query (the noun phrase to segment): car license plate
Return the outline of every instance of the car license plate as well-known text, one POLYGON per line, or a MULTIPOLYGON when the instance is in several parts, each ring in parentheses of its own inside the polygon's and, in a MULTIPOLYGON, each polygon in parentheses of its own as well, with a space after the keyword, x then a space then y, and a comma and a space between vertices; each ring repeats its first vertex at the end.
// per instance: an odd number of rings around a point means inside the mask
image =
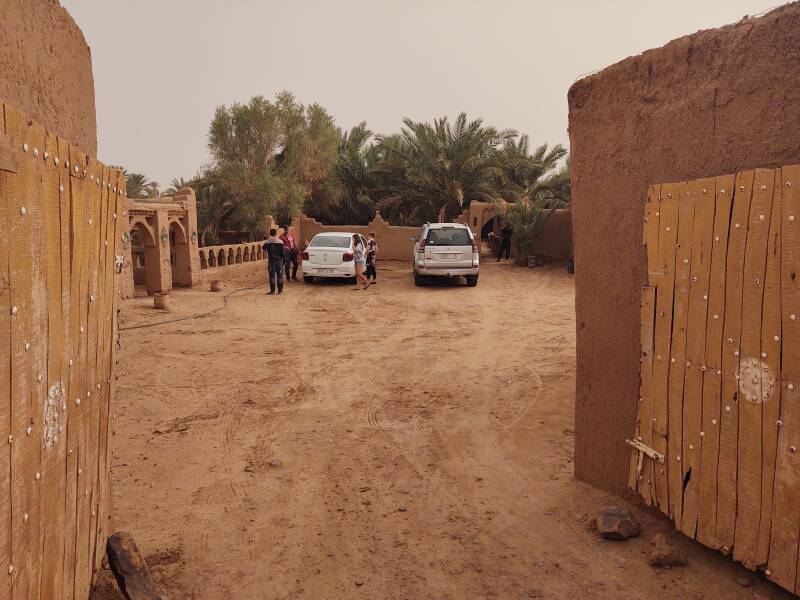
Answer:
POLYGON ((332 273, 333 271, 333 269, 327 269, 324 268, 316 270, 320 273, 332 273))
POLYGON ((459 256, 459 254, 446 254, 444 258, 453 260, 458 258, 459 256))

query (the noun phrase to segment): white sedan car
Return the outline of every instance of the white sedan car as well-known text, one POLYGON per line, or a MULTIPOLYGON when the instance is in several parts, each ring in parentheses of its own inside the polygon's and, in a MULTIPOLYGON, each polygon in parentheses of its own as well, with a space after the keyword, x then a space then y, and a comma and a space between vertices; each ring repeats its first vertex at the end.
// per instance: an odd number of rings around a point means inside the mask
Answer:
POLYGON ((355 278, 355 268, 353 248, 353 236, 357 235, 365 249, 367 245, 366 240, 359 234, 348 232, 328 232, 316 234, 302 255, 302 267, 303 279, 305 283, 312 283, 315 277, 340 278, 355 278))

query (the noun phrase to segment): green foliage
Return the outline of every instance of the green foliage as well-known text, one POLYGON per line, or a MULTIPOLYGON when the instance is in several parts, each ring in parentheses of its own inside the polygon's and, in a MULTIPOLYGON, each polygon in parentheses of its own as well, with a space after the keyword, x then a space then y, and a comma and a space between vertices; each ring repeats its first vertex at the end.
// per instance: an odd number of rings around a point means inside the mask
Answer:
MULTIPOLYGON (((396 224, 419 225, 426 221, 453 220, 474 200, 493 201, 501 198, 510 204, 523 202, 519 209, 503 208, 523 222, 538 222, 527 213, 537 207, 549 209, 567 206, 570 199, 569 161, 564 147, 542 145, 530 152, 528 137, 511 130, 498 130, 462 113, 451 123, 445 116, 426 123, 404 119, 400 134, 375 136, 364 121, 342 134, 327 111, 317 103, 305 107, 288 92, 282 92, 271 101, 261 96, 252 97, 248 103, 217 107, 207 135, 212 162, 192 180, 175 179, 166 194, 174 194, 187 183, 197 191, 200 226, 205 238, 215 239, 221 229, 260 234, 265 217, 270 214, 281 224, 288 224, 299 210, 323 222, 333 224, 368 224, 379 209, 387 220, 396 224)), ((135 175, 129 186, 136 194, 149 195, 156 188, 142 176, 135 175)), ((520 236, 528 226, 520 226, 520 236)))
POLYGON ((404 127, 399 135, 380 139, 382 160, 377 166, 376 174, 383 179, 381 187, 384 197, 380 206, 390 213, 397 214, 404 221, 434 220, 445 221, 454 219, 473 200, 491 201, 501 194, 503 170, 498 151, 504 143, 516 137, 516 133, 511 130, 500 131, 484 124, 480 118, 469 122, 465 113, 461 113, 452 125, 446 117, 435 119, 432 124, 404 119, 404 127))
POLYGON ((144 175, 140 173, 129 173, 125 170, 122 172, 126 179, 126 197, 134 199, 143 199, 156 197, 158 194, 158 183, 151 181, 144 175))
POLYGON ((270 214, 281 222, 288 223, 310 197, 321 187, 335 167, 340 133, 330 115, 319 105, 302 106, 289 92, 281 92, 273 103, 259 95, 245 104, 217 107, 209 131, 209 150, 213 159, 202 175, 202 179, 213 183, 213 194, 207 198, 198 194, 198 202, 210 202, 212 206, 202 212, 217 221, 208 225, 208 232, 229 229, 241 232, 260 233, 265 219, 270 214), (216 210, 223 205, 225 210, 216 210))
POLYGON ((544 225, 554 209, 548 205, 548 200, 544 197, 529 198, 525 197, 515 202, 496 201, 498 212, 513 228, 513 242, 516 246, 518 259, 524 264, 531 253, 534 244, 544 225))

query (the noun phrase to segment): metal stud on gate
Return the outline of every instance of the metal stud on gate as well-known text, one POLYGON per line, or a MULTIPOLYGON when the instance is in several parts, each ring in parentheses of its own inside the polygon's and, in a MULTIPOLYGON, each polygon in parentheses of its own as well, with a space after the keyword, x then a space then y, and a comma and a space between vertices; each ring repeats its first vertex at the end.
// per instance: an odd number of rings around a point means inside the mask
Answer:
POLYGON ((27 153, 29 148, 28 144, 27 143, 23 143, 23 151, 27 153))
POLYGON ((740 224, 739 223, 735 223, 734 227, 737 229, 741 228, 740 227, 740 224))
POLYGON ((38 157, 39 152, 38 148, 34 148, 33 151, 33 155, 34 157, 38 157))
POLYGON ((27 211, 26 207, 22 206, 20 208, 20 213, 23 217, 27 212, 27 211))
POLYGON ((766 185, 762 185, 761 187, 761 191, 765 191, 767 190, 767 186, 766 185))

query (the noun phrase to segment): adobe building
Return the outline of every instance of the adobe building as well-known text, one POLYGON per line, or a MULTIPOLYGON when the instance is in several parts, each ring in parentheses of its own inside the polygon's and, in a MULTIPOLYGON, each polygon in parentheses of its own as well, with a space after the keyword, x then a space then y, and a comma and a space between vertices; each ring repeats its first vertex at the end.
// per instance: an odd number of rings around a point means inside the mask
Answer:
POLYGON ((745 18, 735 24, 690 35, 622 61, 575 83, 568 92, 571 155, 573 231, 575 250, 577 356, 575 477, 602 488, 619 492, 626 490, 631 451, 625 440, 634 434, 639 386, 640 332, 640 290, 647 281, 646 255, 642 242, 644 211, 648 184, 682 181, 735 173, 747 168, 773 168, 800 162, 800 3, 789 4, 757 18, 745 18))

